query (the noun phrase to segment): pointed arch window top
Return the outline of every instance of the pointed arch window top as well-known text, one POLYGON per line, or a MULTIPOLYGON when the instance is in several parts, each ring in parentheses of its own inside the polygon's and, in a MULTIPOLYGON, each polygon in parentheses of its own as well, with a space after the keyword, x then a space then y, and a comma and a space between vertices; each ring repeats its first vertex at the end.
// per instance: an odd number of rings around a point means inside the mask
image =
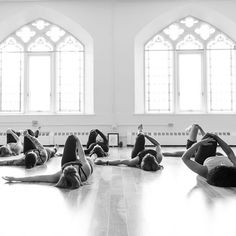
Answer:
MULTIPOLYGON (((33 43, 35 48, 35 43, 37 39, 37 43, 43 45, 47 40, 47 44, 52 46, 47 46, 48 48, 47 52, 51 47, 55 48, 61 43, 65 41, 65 38, 69 37, 73 37, 75 42, 76 41, 80 44, 81 44, 79 40, 71 35, 71 34, 59 26, 46 21, 42 19, 38 19, 25 25, 18 29, 10 35, 8 36, 15 38, 20 44, 24 45, 26 50, 27 49, 31 48, 33 43), (38 39, 41 38, 40 40, 38 39)), ((35 51, 39 51, 39 47, 38 49, 35 51)))

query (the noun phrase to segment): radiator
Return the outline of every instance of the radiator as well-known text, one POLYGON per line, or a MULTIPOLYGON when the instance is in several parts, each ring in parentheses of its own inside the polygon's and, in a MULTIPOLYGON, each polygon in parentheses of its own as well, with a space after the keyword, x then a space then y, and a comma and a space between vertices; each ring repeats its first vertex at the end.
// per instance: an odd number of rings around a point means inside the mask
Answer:
POLYGON ((90 132, 55 132, 53 136, 53 143, 56 144, 60 145, 64 145, 66 140, 69 135, 74 135, 78 136, 81 142, 81 143, 83 146, 87 144, 89 133, 90 132))
POLYGON ((54 145, 54 134, 51 132, 40 132, 38 137, 39 141, 42 145, 54 145))
POLYGON ((0 132, 0 145, 5 145, 6 143, 6 133, 4 132, 0 132))
MULTIPOLYGON (((44 145, 54 145, 53 140, 53 133, 49 132, 40 132, 39 135, 38 140, 39 138, 40 143, 44 145)), ((5 145, 6 143, 6 132, 0 132, 0 145, 5 145)), ((25 136, 21 135, 20 138, 23 144, 24 137, 25 136)))
MULTIPOLYGON (((185 145, 188 138, 189 134, 188 132, 166 132, 162 131, 164 132, 144 132, 144 134, 146 134, 156 139, 161 145, 174 146, 180 146, 185 145)), ((220 137, 230 145, 236 145, 236 133, 225 131, 221 132, 213 132, 216 134, 220 137)), ((133 146, 135 143, 136 137, 138 133, 134 132, 130 131, 132 132, 127 132, 127 146, 133 146)), ((151 142, 146 139, 145 144, 148 146, 152 146, 151 142)), ((199 141, 202 137, 199 132, 198 137, 199 141)))

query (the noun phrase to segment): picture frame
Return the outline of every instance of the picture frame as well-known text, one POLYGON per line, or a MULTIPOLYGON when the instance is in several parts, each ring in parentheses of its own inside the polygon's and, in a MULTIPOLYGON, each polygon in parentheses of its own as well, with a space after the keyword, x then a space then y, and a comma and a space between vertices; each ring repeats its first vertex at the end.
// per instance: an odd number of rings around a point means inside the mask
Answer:
POLYGON ((108 143, 110 147, 118 147, 119 145, 119 133, 108 133, 108 143))

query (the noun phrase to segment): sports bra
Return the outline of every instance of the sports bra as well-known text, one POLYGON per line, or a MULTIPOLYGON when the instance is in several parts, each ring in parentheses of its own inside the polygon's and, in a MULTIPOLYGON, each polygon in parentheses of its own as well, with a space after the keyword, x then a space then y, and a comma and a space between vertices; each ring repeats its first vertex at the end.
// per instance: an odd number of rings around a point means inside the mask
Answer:
MULTIPOLYGON (((85 182, 87 180, 89 176, 88 177, 82 167, 83 166, 80 160, 75 160, 77 161, 73 161, 65 163, 62 167, 62 172, 65 168, 66 167, 70 165, 74 166, 75 165, 79 166, 78 167, 78 173, 81 178, 81 174, 82 172, 85 178, 85 182)), ((91 174, 93 173, 93 169, 92 165, 88 162, 91 168, 91 174)))
POLYGON ((213 169, 218 166, 224 165, 225 166, 233 166, 233 164, 228 157, 224 156, 211 156, 213 157, 209 157, 204 161, 203 165, 207 167, 208 171, 212 170, 213 169))

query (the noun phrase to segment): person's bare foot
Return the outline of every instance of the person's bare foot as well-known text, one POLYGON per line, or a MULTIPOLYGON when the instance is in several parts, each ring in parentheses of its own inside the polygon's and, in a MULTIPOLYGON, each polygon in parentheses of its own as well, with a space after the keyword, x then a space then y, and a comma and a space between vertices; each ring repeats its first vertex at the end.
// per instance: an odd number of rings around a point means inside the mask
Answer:
POLYGON ((59 145, 57 143, 53 148, 55 152, 56 153, 57 153, 59 149, 59 145))

